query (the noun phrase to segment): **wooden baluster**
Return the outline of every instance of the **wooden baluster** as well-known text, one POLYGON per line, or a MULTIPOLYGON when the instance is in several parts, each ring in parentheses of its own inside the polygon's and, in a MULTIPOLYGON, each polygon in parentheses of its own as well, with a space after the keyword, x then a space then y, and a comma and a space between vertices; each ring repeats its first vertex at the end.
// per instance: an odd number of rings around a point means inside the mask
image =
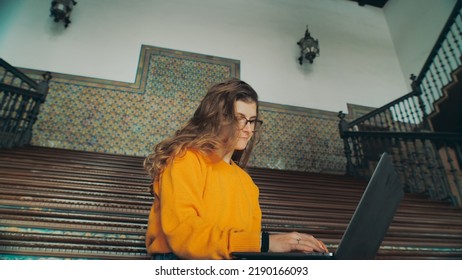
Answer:
POLYGON ((441 54, 442 50, 435 55, 435 62, 437 66, 439 66, 440 71, 438 72, 440 73, 438 82, 439 84, 437 88, 438 88, 438 92, 439 91, 447 84, 452 80, 449 73, 451 72, 447 70, 446 65, 444 62, 444 59, 441 54))

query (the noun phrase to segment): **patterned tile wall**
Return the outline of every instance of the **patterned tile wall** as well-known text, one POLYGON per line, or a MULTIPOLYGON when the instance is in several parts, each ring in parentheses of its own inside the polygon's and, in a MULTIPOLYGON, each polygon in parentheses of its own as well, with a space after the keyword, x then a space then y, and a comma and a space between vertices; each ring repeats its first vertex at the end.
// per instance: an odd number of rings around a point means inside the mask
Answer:
POLYGON ((338 119, 336 113, 303 108, 294 107, 263 103, 261 107, 261 114, 264 121, 263 131, 261 140, 255 148, 249 163, 253 166, 289 170, 305 171, 323 173, 344 173, 346 163, 343 150, 343 143, 339 136, 338 127, 338 119))
MULTIPOLYGON (((133 84, 103 80, 53 73, 49 93, 34 127, 32 145, 68 149, 140 156, 146 156, 157 142, 174 133, 192 114, 208 87, 212 84, 230 77, 239 77, 239 61, 165 49, 143 45, 136 80, 133 84)), ((264 132, 261 140, 254 150, 249 166, 328 173, 344 173, 346 162, 343 155, 343 145, 338 133, 336 113, 262 102, 261 107, 261 114, 264 121, 264 132)), ((38 79, 42 71, 23 69, 27 74, 38 79)))

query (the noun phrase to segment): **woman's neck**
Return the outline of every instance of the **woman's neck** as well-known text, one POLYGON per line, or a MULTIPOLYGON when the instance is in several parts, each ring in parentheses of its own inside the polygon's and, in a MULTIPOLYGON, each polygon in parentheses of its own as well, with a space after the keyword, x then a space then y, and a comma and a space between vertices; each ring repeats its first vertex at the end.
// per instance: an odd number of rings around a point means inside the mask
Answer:
POLYGON ((229 164, 231 164, 231 160, 233 153, 234 152, 230 152, 230 153, 225 154, 222 159, 224 159, 222 160, 229 164))

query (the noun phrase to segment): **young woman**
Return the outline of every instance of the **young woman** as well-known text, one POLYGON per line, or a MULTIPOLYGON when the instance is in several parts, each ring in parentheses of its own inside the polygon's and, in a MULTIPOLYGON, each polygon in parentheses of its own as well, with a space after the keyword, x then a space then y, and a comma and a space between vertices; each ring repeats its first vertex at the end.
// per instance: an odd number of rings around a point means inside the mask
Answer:
POLYGON ((269 235, 261 232, 261 212, 258 199, 259 190, 247 173, 242 169, 246 164, 262 124, 258 114, 258 97, 256 92, 246 83, 237 79, 231 79, 211 87, 192 117, 173 137, 163 141, 156 146, 154 152, 145 159, 145 167, 153 179, 152 189, 154 200, 149 218, 146 239, 147 251, 156 259, 231 259, 231 252, 254 251, 288 252, 293 251, 327 251, 326 245, 309 234, 295 233, 269 235))

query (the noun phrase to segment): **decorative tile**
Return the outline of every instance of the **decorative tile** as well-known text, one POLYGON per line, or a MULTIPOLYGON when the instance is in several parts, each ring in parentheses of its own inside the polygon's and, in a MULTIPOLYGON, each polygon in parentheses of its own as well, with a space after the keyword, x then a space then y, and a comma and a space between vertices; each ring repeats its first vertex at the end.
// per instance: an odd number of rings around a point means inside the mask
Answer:
MULTIPOLYGON (((155 144, 172 134, 190 118, 210 85, 230 77, 239 77, 239 61, 153 47, 143 45, 135 83, 126 83, 53 73, 49 93, 34 126, 32 144, 38 146, 139 156, 143 157, 150 153, 155 144)), ((326 173, 344 173, 345 163, 343 152, 343 144, 339 136, 337 113, 268 103, 262 102, 260 107, 264 128, 261 140, 255 148, 249 163, 250 166, 326 173)), ((24 69, 27 74, 38 79, 42 72, 24 69)))

